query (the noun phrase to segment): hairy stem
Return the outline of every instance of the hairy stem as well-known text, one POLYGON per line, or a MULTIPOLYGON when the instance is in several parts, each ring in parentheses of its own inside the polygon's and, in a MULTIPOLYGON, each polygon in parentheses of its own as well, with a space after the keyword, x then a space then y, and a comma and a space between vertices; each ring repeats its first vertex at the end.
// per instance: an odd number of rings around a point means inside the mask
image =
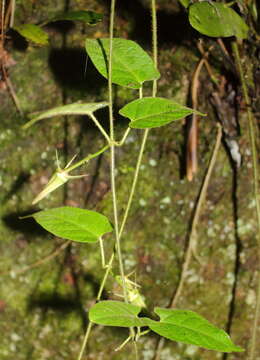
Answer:
MULTIPOLYGON (((145 147, 149 132, 149 129, 145 129, 138 157, 137 162, 136 168, 132 185, 128 201, 126 208, 121 225, 119 235, 121 237, 129 212, 132 202, 135 191, 138 178, 143 155, 145 147)), ((156 4, 156 0, 151 0, 152 27, 152 33, 153 55, 153 60, 156 68, 157 68, 158 60, 157 37, 157 27, 156 4)), ((153 89, 152 96, 155 97, 157 90, 157 80, 153 80, 153 89)), ((142 98, 143 92, 142 93, 142 86, 139 90, 139 98, 142 98)))
POLYGON ((107 133, 106 132, 97 119, 91 112, 90 114, 87 115, 93 120, 93 121, 103 135, 105 137, 109 144, 110 144, 111 140, 107 133))
POLYGON ((129 134, 129 132, 132 130, 130 129, 132 128, 128 127, 125 132, 122 138, 116 145, 118 146, 122 146, 124 143, 126 139, 129 134))
MULTIPOLYGON (((98 302, 101 298, 104 287, 108 276, 112 268, 115 254, 115 252, 113 251, 106 269, 106 271, 101 283, 98 294, 96 298, 96 302, 98 302)), ((78 356, 77 360, 81 360, 85 350, 91 331, 93 324, 93 322, 89 321, 86 332, 84 338, 79 355, 78 356)))
POLYGON ((110 168, 111 188, 113 205, 114 219, 114 224, 116 244, 116 248, 119 264, 120 273, 122 280, 122 285, 123 289, 124 299, 127 304, 128 298, 126 285, 125 281, 124 268, 122 256, 120 239, 119 234, 118 214, 117 203, 116 187, 115 178, 115 155, 114 132, 113 105, 112 77, 112 66, 113 44, 113 32, 114 24, 115 6, 116 0, 111 0, 110 19, 110 27, 109 31, 110 35, 109 40, 109 48, 108 71, 108 80, 109 102, 109 112, 110 134, 110 138, 111 142, 110 147, 110 168))
MULTIPOLYGON (((152 40, 153 56, 153 60, 156 70, 158 66, 158 47, 157 28, 157 23, 156 4, 156 0, 151 0, 151 5, 152 25, 152 40)), ((157 80, 154 80, 153 83, 153 89, 152 96, 155 97, 157 92, 157 80)))
POLYGON ((102 237, 100 237, 99 240, 100 249, 101 257, 102 268, 105 268, 106 267, 105 260, 105 255, 103 241, 102 237))
POLYGON ((120 239, 121 238, 127 219, 134 195, 136 188, 136 186, 140 170, 140 168, 147 139, 149 130, 147 129, 146 129, 143 136, 141 147, 139 153, 133 181, 131 188, 130 193, 127 204, 126 208, 120 228, 119 235, 120 239))
MULTIPOLYGON (((136 187, 138 177, 140 170, 141 163, 149 130, 147 129, 144 133, 142 142, 138 157, 135 173, 127 205, 119 231, 118 224, 117 207, 114 207, 114 209, 116 238, 117 254, 119 251, 121 256, 120 245, 120 241, 132 202, 136 187)), ((114 139, 113 116, 112 85, 112 81, 111 77, 112 73, 112 45, 113 31, 114 13, 115 1, 112 0, 111 5, 110 30, 110 41, 109 64, 109 106, 110 126, 110 130, 111 168, 111 181, 114 180, 114 158, 114 150, 115 144, 114 139)), ((151 0, 152 4, 152 18, 153 40, 153 56, 154 62, 157 68, 157 32, 156 9, 155 0, 151 0)), ((115 255, 115 251, 114 250, 111 256, 104 276, 102 280, 96 300, 98 302, 101 298, 102 294, 108 275, 112 268, 115 255)), ((93 323, 89 322, 82 346, 79 356, 77 360, 81 360, 90 334, 93 323)), ((127 300, 124 272, 120 271, 123 287, 125 300, 127 300)), ((157 81, 154 79, 153 86, 153 96, 156 96, 157 86, 157 81)), ((138 360, 137 344, 135 344, 135 354, 136 360, 138 360)), ((142 87, 139 90, 139 97, 142 98, 142 87)), ((130 130, 127 129, 126 133, 127 135, 123 137, 124 141, 130 130)))
POLYGON ((67 168, 66 167, 66 172, 69 172, 77 168, 86 163, 90 160, 98 156, 104 152, 109 148, 109 145, 107 145, 95 153, 87 156, 78 162, 73 165, 72 165, 67 168))

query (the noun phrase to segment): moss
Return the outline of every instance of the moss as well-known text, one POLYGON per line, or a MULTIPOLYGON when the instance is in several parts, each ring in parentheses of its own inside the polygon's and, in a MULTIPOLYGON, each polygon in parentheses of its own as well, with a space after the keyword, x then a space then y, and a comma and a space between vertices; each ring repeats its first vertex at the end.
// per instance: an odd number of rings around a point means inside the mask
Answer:
MULTIPOLYGON (((45 120, 26 131, 20 129, 27 119, 18 116, 9 95, 4 93, 0 117, 1 176, 0 243, 1 260, 0 271, 6 273, 0 286, 1 333, 0 358, 6 360, 15 356, 16 360, 73 359, 79 352, 86 324, 86 311, 92 304, 104 272, 100 265, 100 252, 97 244, 75 244, 47 263, 15 277, 15 272, 52 252, 62 242, 40 231, 38 225, 17 219, 20 214, 37 210, 31 206, 32 199, 42 188, 55 169, 55 148, 59 149, 60 157, 65 159, 78 152, 84 155, 103 146, 103 140, 86 119, 77 118, 45 120)), ((144 294, 149 312, 156 306, 167 306, 177 286, 194 206, 215 140, 213 117, 200 122, 199 171, 192 184, 183 178, 183 121, 150 132, 135 198, 122 241, 122 247, 127 273, 136 269, 136 280, 144 294)), ((253 289, 255 284, 252 274, 257 265, 255 242, 255 225, 252 200, 248 190, 251 169, 244 166, 238 174, 239 185, 237 191, 238 208, 234 209, 233 175, 227 154, 221 149, 198 226, 197 251, 202 260, 201 266, 193 259, 178 307, 196 310, 221 328, 226 328, 233 288, 233 280, 237 281, 235 309, 231 332, 236 343, 244 347, 249 341, 254 301, 253 289), (238 240, 243 243, 239 272, 235 273, 238 240)), ((79 24, 69 31, 66 38, 66 49, 63 50, 61 30, 49 27, 52 48, 35 48, 30 45, 25 51, 10 50, 17 64, 10 71, 11 80, 25 114, 62 104, 64 99, 68 102, 79 100, 98 101, 106 98, 105 81, 88 65, 85 80, 81 67, 75 81, 67 81, 65 74, 82 65, 84 74, 84 60, 74 63, 72 57, 84 54, 84 39, 98 34, 107 35, 106 18, 104 22, 96 27, 85 27, 79 24), (67 66, 62 73, 56 72, 64 61, 66 55, 67 66), (57 60, 56 68, 51 66, 51 55, 57 60)), ((91 176, 69 183, 67 191, 59 190, 41 203, 40 207, 60 206, 63 200, 70 205, 97 209, 113 220, 109 179, 109 159, 106 153, 99 162, 94 161, 81 170, 91 176)), ((171 50, 165 42, 160 49, 160 69, 162 76, 159 82, 159 94, 185 103, 188 96, 189 80, 198 60, 197 55, 184 44, 171 50)), ((126 204, 142 134, 138 131, 132 130, 124 148, 118 149, 117 161, 118 167, 117 179, 120 220, 126 204)), ((90 340, 89 358, 117 359, 134 358, 134 351, 131 345, 116 354, 114 350, 128 335, 127 330, 95 327, 90 340)), ((33 1, 17 1, 16 22, 41 22, 63 8, 63 3, 46 1, 35 5, 33 1)), ((221 358, 219 354, 167 341, 161 359, 213 360, 221 358)), ((146 360, 152 359, 155 337, 151 334, 140 341, 140 352, 146 360)), ((137 95, 131 90, 117 89, 115 110, 137 95)), ((108 10, 103 1, 88 2, 89 7, 106 14, 108 10)), ((103 297, 113 297, 114 278, 110 276, 103 297)), ((118 35, 127 31, 119 26, 126 23, 125 12, 120 10, 121 17, 117 25, 118 35)), ((111 235, 105 238, 106 253, 111 253, 113 245, 111 235)), ((116 129, 119 139, 125 125, 122 119, 118 119, 116 129)), ((82 8, 86 3, 75 0, 70 7, 82 8)), ((106 127, 107 112, 98 114, 106 127)), ((151 84, 146 84, 144 94, 150 94, 151 84)), ((244 161, 249 163, 249 154, 245 151, 244 161)), ((118 274, 118 265, 116 261, 113 274, 118 274)), ((229 357, 242 360, 243 354, 229 357)), ((162 11, 168 5, 160 1, 162 11)), ((126 26, 135 26, 134 18, 126 26)), ((202 97, 201 108, 206 108, 202 97)), ((144 38, 139 42, 147 46, 144 38)), ((245 150, 248 144, 242 144, 245 150)))

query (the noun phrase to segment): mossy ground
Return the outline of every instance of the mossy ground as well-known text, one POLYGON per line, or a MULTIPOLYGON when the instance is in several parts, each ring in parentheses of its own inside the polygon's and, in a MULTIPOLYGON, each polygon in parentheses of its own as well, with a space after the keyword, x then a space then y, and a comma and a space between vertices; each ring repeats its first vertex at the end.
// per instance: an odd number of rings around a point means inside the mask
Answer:
MULTIPOLYGON (((1 259, 0 271, 2 275, 0 295, 1 329, 0 359, 7 360, 77 359, 87 322, 87 311, 93 302, 103 273, 101 268, 99 250, 96 245, 73 244, 50 261, 20 274, 15 273, 48 255, 63 242, 44 232, 30 220, 20 220, 19 216, 37 209, 31 206, 31 201, 42 188, 55 169, 55 148, 59 150, 61 160, 67 161, 77 152, 79 157, 98 150, 104 141, 86 118, 53 119, 45 120, 26 131, 20 128, 27 119, 19 117, 8 93, 1 91, 2 106, 0 129, 1 153, 1 206, 0 241, 1 259)), ((213 115, 201 120, 199 138, 199 172, 191 183, 183 177, 184 158, 183 153, 184 139, 183 122, 151 131, 144 158, 134 202, 122 241, 122 245, 126 272, 136 271, 136 280, 141 285, 149 312, 156 306, 167 307, 177 285, 193 211, 216 137, 215 120, 213 115)), ((257 260, 256 251, 256 228, 251 188, 251 162, 245 131, 241 143, 244 159, 242 168, 235 175, 223 145, 220 151, 198 227, 197 250, 203 264, 192 261, 178 307, 197 311, 218 326, 227 328, 232 314, 231 335, 235 343, 248 349, 254 310, 257 260), (239 186, 234 188, 234 175, 239 186)), ((106 97, 106 83, 89 64, 84 78, 85 64, 84 41, 86 36, 107 36, 108 3, 104 1, 89 2, 89 8, 105 14, 104 22, 96 27, 89 27, 78 24, 64 34, 60 28, 48 27, 51 38, 50 48, 36 48, 30 45, 21 52, 8 42, 9 50, 16 63, 9 71, 15 91, 25 114, 78 100, 99 101, 106 97)), ((108 154, 104 154, 99 161, 94 161, 80 172, 90 176, 69 183, 65 190, 59 190, 41 203, 39 208, 51 208, 65 204, 99 210, 113 220, 110 194, 108 154)), ((175 42, 168 36, 159 39, 160 48, 159 63, 162 76, 158 84, 159 94, 186 103, 189 83, 199 55, 188 45, 189 35, 181 44, 178 35, 175 42)), ((127 331, 96 326, 93 331, 85 359, 134 359, 133 348, 129 344, 119 353, 113 351, 127 336, 127 331)), ((142 132, 132 130, 124 147, 117 150, 117 165, 118 202, 121 216, 126 203, 141 140, 142 132)), ((17 2, 16 21, 40 23, 62 9, 61 2, 36 2, 25 0, 17 2)), ((165 360, 205 360, 224 359, 223 354, 203 350, 196 347, 166 342, 161 358, 165 360)), ((139 41, 146 49, 150 48, 146 34, 150 34, 150 27, 142 29, 138 28, 139 20, 133 17, 127 6, 120 5, 118 11, 116 31, 118 36, 127 36, 139 41)), ((140 339, 140 359, 152 359, 156 338, 153 334, 140 339)), ((120 88, 116 92, 117 106, 122 106, 128 99, 136 96, 133 91, 120 88)), ((162 1, 159 19, 167 21, 176 16, 178 8, 165 7, 162 1)), ((105 297, 115 297, 113 290, 116 281, 111 277, 106 286, 105 297)), ((134 8, 149 16, 145 3, 135 1, 134 8)), ((70 4, 71 9, 81 9, 86 3, 75 1, 70 4)), ((230 354, 227 359, 245 359, 245 354, 230 354)), ((109 254, 113 248, 108 236, 105 246, 109 254)), ((116 130, 121 135, 124 127, 118 120, 116 130)), ((201 110, 208 112, 208 105, 200 101, 201 110)), ((145 86, 145 94, 149 94, 150 86, 145 86)), ((162 23, 162 36, 167 23, 162 23)), ((107 114, 103 112, 99 115, 105 119, 107 114)), ((242 129, 247 125, 242 121, 242 129)))

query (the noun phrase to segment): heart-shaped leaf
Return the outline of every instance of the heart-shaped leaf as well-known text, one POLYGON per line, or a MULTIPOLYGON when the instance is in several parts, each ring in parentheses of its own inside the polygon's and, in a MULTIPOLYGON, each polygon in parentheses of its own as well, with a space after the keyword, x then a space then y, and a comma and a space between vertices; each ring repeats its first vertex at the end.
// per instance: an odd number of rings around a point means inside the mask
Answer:
POLYGON ((138 129, 159 127, 170 123, 175 120, 181 119, 193 113, 195 113, 204 116, 206 115, 187 107, 183 106, 172 101, 164 98, 145 97, 145 98, 135 100, 129 103, 122 108, 119 112, 122 115, 130 119, 131 121, 129 126, 133 128, 140 128, 138 129))
POLYGON ((72 11, 64 13, 55 17, 52 21, 66 20, 75 21, 81 21, 89 25, 94 25, 101 21, 103 16, 102 15, 92 11, 86 11, 82 10, 80 11, 72 11))
POLYGON ((24 24, 13 28, 21 35, 29 41, 31 41, 39 45, 48 45, 48 34, 38 26, 33 24, 24 24))
POLYGON ((112 231, 113 229, 107 218, 103 215, 94 211, 91 211, 74 207, 60 207, 41 211, 31 215, 43 228, 55 235, 62 238, 78 242, 96 242, 104 234, 112 231))
POLYGON ((224 331, 214 326, 204 318, 193 311, 183 310, 176 310, 159 308, 155 308, 155 312, 160 318, 160 322, 154 322, 149 325, 150 329, 162 336, 175 341, 199 346, 208 349, 223 352, 240 352, 245 350, 233 344, 228 334, 224 331))
POLYGON ((193 27, 202 34, 213 37, 226 37, 235 36, 238 38, 243 39, 247 37, 248 31, 248 27, 241 17, 231 8, 227 6, 223 3, 219 3, 211 1, 205 1, 201 2, 197 2, 193 4, 189 7, 189 21, 192 27, 193 27))
POLYGON ((102 108, 108 106, 108 102, 92 103, 81 103, 77 102, 77 103, 70 104, 53 108, 39 113, 35 116, 29 121, 25 124, 23 125, 23 129, 26 129, 35 123, 43 119, 52 117, 56 116, 77 115, 86 115, 91 114, 97 110, 102 108))
POLYGON ((131 304, 118 301, 106 300, 107 301, 102 301, 96 304, 90 309, 89 314, 89 319, 93 322, 102 325, 110 326, 129 327, 138 327, 147 326, 153 322, 153 320, 146 318, 139 318, 138 315, 141 311, 141 307, 131 304))
MULTIPOLYGON (((149 56, 138 44, 133 41, 119 38, 114 38, 113 41, 112 64, 112 82, 119 85, 137 89, 141 87, 144 81, 147 81, 157 79, 160 75, 159 73, 155 68, 152 60, 149 56)), ((109 41, 109 39, 86 39, 86 50, 97 70, 106 78, 108 78, 109 41)))

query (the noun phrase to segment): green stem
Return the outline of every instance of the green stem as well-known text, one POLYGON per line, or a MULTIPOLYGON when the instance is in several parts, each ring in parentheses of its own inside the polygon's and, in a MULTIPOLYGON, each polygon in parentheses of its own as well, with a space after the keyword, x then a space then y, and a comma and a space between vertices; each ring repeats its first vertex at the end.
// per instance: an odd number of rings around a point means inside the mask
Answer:
MULTIPOLYGON (((126 209, 124 213, 123 219, 118 236, 119 240, 121 239, 122 234, 129 212, 132 202, 140 169, 141 162, 148 133, 147 129, 144 134, 143 140, 141 146, 137 162, 134 178, 130 192, 130 193, 126 209)), ((104 276, 102 280, 96 300, 97 303, 101 298, 102 293, 109 273, 112 268, 113 263, 115 255, 115 251, 114 250, 111 256, 104 276)), ((81 360, 82 357, 90 334, 93 323, 89 322, 85 336, 83 342, 81 349, 81 351, 77 360, 81 360)), ((122 278, 122 285, 125 280, 125 278, 122 278)), ((135 351, 136 353, 136 349, 135 347, 135 351)))
POLYGON ((114 220, 114 224, 116 243, 116 248, 119 264, 120 273, 122 280, 122 285, 123 289, 124 299, 127 304, 128 298, 126 285, 125 280, 124 270, 119 233, 118 217, 117 200, 116 192, 115 175, 115 155, 114 132, 113 105, 112 77, 112 65, 113 43, 113 33, 115 10, 115 6, 116 0, 111 0, 110 19, 109 40, 109 48, 108 71, 108 81, 109 103, 109 112, 110 134, 110 142, 111 140, 110 149, 110 169, 111 187, 113 206, 114 220))
MULTIPOLYGON (((256 143, 254 133, 255 132, 253 115, 251 109, 251 105, 249 97, 247 85, 240 57, 237 42, 232 42, 232 48, 237 65, 241 81, 243 95, 245 100, 247 111, 248 124, 250 143, 251 150, 252 154, 253 168, 253 183, 254 195, 256 207, 256 211, 258 231, 257 239, 258 253, 258 257, 260 260, 260 205, 258 197, 258 177, 259 179, 258 170, 257 156, 256 143)), ((257 292, 255 313, 252 334, 251 344, 249 352, 249 360, 253 360, 255 352, 257 337, 258 324, 260 315, 260 269, 258 269, 258 279, 257 292)))
MULTIPOLYGON (((140 150, 138 157, 136 168, 132 185, 128 201, 124 215, 121 225, 119 235, 121 237, 129 212, 132 202, 135 191, 141 164, 144 151, 149 132, 149 129, 145 129, 140 150)), ((156 8, 156 4, 155 0, 151 0, 152 14, 152 32, 153 54, 153 58, 155 66, 157 67, 158 58, 157 43, 157 29, 156 8)), ((153 91, 152 96, 154 97, 156 96, 157 88, 157 82, 155 79, 153 82, 153 91)), ((142 98, 142 86, 139 90, 139 97, 142 98)))
POLYGON ((131 334, 120 346, 115 349, 115 351, 120 351, 132 338, 131 334))
POLYGON ((88 161, 98 156, 104 152, 109 148, 109 145, 104 146, 102 149, 97 152, 93 154, 91 154, 87 156, 78 162, 71 166, 67 168, 66 167, 66 172, 69 172, 77 168, 83 164, 87 163, 88 161))
MULTIPOLYGON (((152 39, 153 55, 153 59, 156 70, 158 66, 158 48, 157 29, 157 24, 156 5, 156 0, 151 0, 151 5, 152 25, 152 39)), ((157 92, 157 80, 154 80, 153 83, 153 89, 152 96, 155 97, 157 92)))
MULTIPOLYGON (((119 248, 117 246, 117 252, 120 248, 120 240, 128 215, 134 194, 138 177, 140 171, 140 167, 145 146, 148 135, 149 130, 147 129, 144 133, 142 142, 138 158, 134 177, 126 209, 124 214, 122 223, 120 227, 120 232, 118 232, 118 221, 117 212, 114 208, 114 213, 116 220, 115 224, 116 238, 116 244, 119 244, 119 248)), ((109 108, 110 130, 110 140, 111 160, 114 156, 113 152, 115 143, 114 141, 113 124, 112 80, 111 78, 112 68, 112 44, 113 32, 114 12, 115 2, 116 1, 112 0, 111 4, 110 27, 110 41, 109 64, 109 75, 108 79, 109 89, 109 108)), ((156 9, 155 0, 152 0, 152 13, 153 35, 153 56, 154 62, 157 66, 157 34, 156 9)), ((115 250, 111 256, 104 276, 102 280, 96 300, 98 302, 100 299, 109 273, 112 268, 113 263, 115 255, 115 250)), ((82 346, 80 354, 77 360, 81 360, 90 334, 93 323, 89 322, 82 346)), ((124 274, 121 273, 121 275, 125 299, 126 287, 124 274)), ((153 91, 153 96, 156 96, 157 86, 157 82, 158 81, 154 80, 153 91)), ((115 161, 111 161, 113 166, 111 166, 111 182, 115 178, 113 170, 114 162, 115 161)), ((139 97, 142 98, 142 87, 139 90, 139 97)), ((137 360, 138 358, 137 347, 135 347, 135 354, 137 360)), ((133 337, 133 330, 132 335, 133 337)))
POLYGON ((119 238, 121 238, 126 222, 132 202, 133 198, 136 188, 136 186, 140 170, 140 168, 147 139, 149 131, 149 129, 146 129, 143 136, 141 147, 139 153, 136 167, 132 185, 131 188, 130 193, 127 204, 126 209, 124 213, 123 219, 121 224, 119 234, 119 238))
POLYGON ((93 324, 91 321, 89 321, 85 335, 82 345, 79 355, 77 359, 77 360, 81 360, 84 353, 85 348, 91 331, 93 324))
POLYGON ((100 237, 99 240, 100 249, 101 255, 101 260, 103 270, 105 267, 106 269, 105 259, 105 255, 103 241, 102 237, 100 237))
POLYGON ((97 302, 101 299, 102 293, 104 289, 106 281, 110 271, 111 271, 115 255, 115 251, 114 250, 109 260, 106 271, 101 283, 96 300, 97 302))
POLYGON ((128 127, 125 132, 121 140, 114 145, 121 147, 119 146, 122 146, 123 145, 128 135, 131 130, 131 129, 132 128, 128 127))
MULTIPOLYGON (((115 253, 114 251, 113 251, 106 269, 106 271, 101 283, 98 294, 96 300, 97 303, 101 298, 104 287, 108 276, 110 271, 111 271, 114 259, 115 253)), ((77 360, 81 360, 84 353, 85 348, 88 341, 89 337, 93 324, 90 320, 88 324, 88 325, 83 342, 81 348, 79 355, 77 359, 77 360)))
POLYGON ((111 139, 110 138, 106 132, 97 119, 92 113, 89 113, 88 115, 93 121, 103 135, 105 137, 109 144, 111 143, 111 139))

